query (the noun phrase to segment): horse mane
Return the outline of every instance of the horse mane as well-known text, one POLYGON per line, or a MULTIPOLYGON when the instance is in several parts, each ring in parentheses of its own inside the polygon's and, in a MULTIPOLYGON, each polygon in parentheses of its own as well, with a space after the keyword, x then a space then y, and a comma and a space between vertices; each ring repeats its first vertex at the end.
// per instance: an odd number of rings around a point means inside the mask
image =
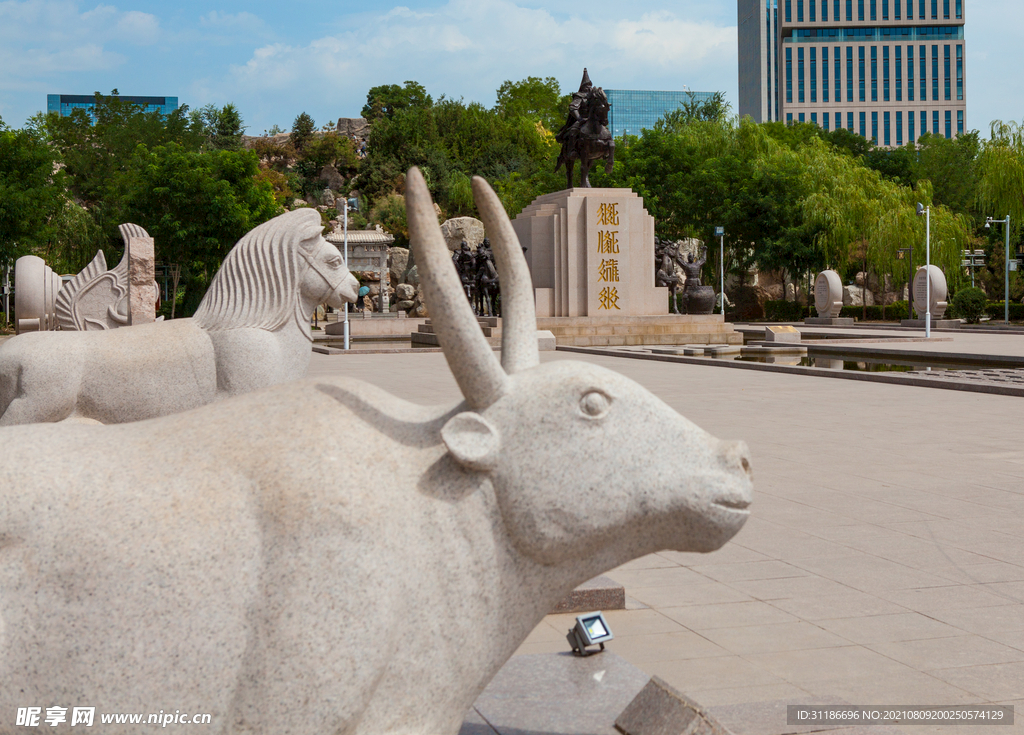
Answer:
POLYGON ((321 220, 318 211, 303 207, 276 217, 258 226, 241 238, 228 254, 193 317, 199 327, 211 331, 244 328, 257 328, 275 332, 291 319, 299 307, 299 281, 304 266, 299 251, 316 243, 322 232, 321 220))

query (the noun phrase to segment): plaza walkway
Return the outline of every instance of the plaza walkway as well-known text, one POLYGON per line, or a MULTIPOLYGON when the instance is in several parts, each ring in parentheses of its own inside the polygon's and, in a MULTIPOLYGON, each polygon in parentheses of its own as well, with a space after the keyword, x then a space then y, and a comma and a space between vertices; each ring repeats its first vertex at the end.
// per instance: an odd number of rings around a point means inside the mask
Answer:
MULTIPOLYGON (((651 674, 657 674, 708 707, 739 733, 786 733, 784 703, 919 704, 1012 703, 1024 719, 1024 398, 584 355, 545 353, 542 360, 584 359, 632 377, 716 437, 746 440, 753 456, 755 499, 751 520, 727 547, 710 555, 664 552, 635 561, 608 574, 625 586, 630 609, 607 614, 616 637, 609 648, 651 674)), ((344 374, 379 385, 410 401, 434 403, 458 400, 458 392, 442 354, 314 356, 309 375, 344 374)), ((525 653, 567 650, 564 636, 574 617, 553 615, 544 620, 519 651, 525 653)), ((1022 343, 1024 337, 1004 336, 975 345, 982 352, 1022 343)), ((948 727, 960 735, 1024 730, 1023 723, 1013 728, 948 727)), ((918 725, 911 732, 934 731, 918 725)))

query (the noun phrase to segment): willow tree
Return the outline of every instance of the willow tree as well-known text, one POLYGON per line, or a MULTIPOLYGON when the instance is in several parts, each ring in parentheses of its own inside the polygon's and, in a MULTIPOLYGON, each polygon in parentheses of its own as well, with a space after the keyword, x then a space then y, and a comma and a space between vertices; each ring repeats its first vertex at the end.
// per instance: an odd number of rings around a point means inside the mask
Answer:
POLYGON ((926 221, 915 213, 918 202, 931 207, 931 262, 941 268, 955 289, 962 277, 960 265, 961 251, 971 241, 970 224, 967 218, 953 213, 946 207, 932 205, 933 190, 930 182, 920 182, 916 190, 885 179, 876 171, 867 168, 858 161, 814 140, 800 151, 805 157, 808 187, 813 193, 804 200, 804 216, 820 228, 816 241, 829 266, 842 269, 854 256, 866 269, 902 280, 909 279, 913 265, 924 265, 926 221), (900 252, 913 248, 913 261, 900 257, 900 252))
POLYGON ((980 178, 977 194, 978 203, 982 210, 997 218, 1010 214, 1012 233, 1018 232, 1024 218, 1024 123, 993 121, 990 140, 984 143, 979 158, 980 178))

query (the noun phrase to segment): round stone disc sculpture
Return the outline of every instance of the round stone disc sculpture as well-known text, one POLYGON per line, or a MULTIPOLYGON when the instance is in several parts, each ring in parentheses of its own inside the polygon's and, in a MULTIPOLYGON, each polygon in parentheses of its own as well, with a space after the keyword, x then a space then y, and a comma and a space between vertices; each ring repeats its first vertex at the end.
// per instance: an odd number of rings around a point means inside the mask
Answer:
POLYGON ((927 298, 926 293, 926 272, 930 273, 930 299, 931 303, 930 314, 933 320, 941 319, 947 309, 947 284, 944 274, 940 268, 934 265, 919 268, 914 279, 914 308, 919 319, 925 319, 927 298))
POLYGON ((825 270, 818 274, 815 283, 815 307, 819 318, 838 318, 843 305, 843 285, 838 273, 833 270, 825 270))
POLYGON ((56 294, 60 289, 60 279, 42 259, 32 254, 18 259, 15 264, 15 328, 17 333, 52 330, 57 327, 54 313, 56 294))

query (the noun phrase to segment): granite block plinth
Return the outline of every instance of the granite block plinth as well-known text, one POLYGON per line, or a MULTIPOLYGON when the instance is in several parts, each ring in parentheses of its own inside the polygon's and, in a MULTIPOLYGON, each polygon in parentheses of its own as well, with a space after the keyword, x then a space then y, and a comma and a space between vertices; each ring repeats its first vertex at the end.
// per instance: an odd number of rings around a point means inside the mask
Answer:
POLYGON ((625 609, 625 598, 624 587, 608 577, 602 575, 595 578, 574 589, 572 593, 558 603, 551 613, 561 613, 586 612, 600 610, 614 610, 625 609))
POLYGON ((700 705, 669 685, 655 675, 615 720, 615 728, 625 735, 730 735, 728 731, 700 705))
MULTIPOLYGON (((960 320, 952 319, 931 319, 931 329, 958 329, 962 326, 960 320)), ((925 329, 925 319, 903 319, 900 326, 907 327, 925 329)))
POLYGON ((834 318, 826 317, 808 317, 804 319, 804 324, 808 325, 825 326, 841 326, 846 327, 854 325, 855 321, 853 318, 842 318, 838 317, 834 318))
POLYGON ((491 735, 481 724, 481 719, 500 735, 519 735, 547 733, 554 735, 619 735, 614 726, 615 719, 644 687, 649 678, 647 674, 607 649, 602 653, 583 658, 570 653, 515 656, 507 662, 477 699, 464 721, 460 735, 491 735))

